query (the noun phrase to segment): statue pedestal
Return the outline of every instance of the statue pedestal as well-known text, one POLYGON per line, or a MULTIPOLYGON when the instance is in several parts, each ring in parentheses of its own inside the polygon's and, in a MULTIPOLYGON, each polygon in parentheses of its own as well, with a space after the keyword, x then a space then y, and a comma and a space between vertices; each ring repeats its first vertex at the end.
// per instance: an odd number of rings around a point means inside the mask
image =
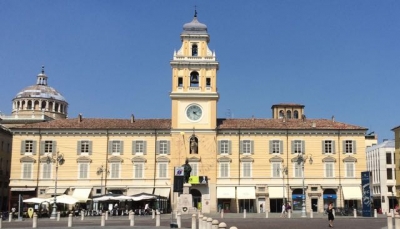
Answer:
POLYGON ((183 194, 181 194, 178 198, 178 206, 177 210, 181 212, 181 214, 189 214, 193 211, 191 211, 193 208, 193 203, 192 194, 190 194, 190 188, 192 185, 188 183, 185 183, 183 186, 183 194))

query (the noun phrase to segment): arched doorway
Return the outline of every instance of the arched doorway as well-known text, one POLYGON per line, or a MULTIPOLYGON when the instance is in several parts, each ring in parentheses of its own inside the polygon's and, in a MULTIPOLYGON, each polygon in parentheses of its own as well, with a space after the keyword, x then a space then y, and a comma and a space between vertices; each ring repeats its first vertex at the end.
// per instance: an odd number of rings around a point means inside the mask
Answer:
POLYGON ((202 205, 201 206, 202 195, 200 191, 196 189, 191 189, 190 192, 191 196, 192 194, 193 203, 193 207, 195 207, 200 210, 202 205))

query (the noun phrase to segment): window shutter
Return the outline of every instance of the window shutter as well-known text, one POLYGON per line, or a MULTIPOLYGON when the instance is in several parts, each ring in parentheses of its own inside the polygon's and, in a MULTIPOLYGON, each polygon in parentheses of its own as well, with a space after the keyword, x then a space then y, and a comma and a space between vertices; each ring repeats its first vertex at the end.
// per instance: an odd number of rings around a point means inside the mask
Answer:
POLYGON ((353 154, 356 154, 356 141, 352 141, 352 146, 353 154))
POLYGON ((52 141, 52 152, 53 154, 57 152, 57 142, 56 141, 52 141))
POLYGON ((221 142, 223 141, 218 141, 218 154, 221 154, 221 145, 222 143, 221 142))
POLYGON ((81 141, 77 141, 77 155, 81 155, 81 141))
POLYGON ((113 141, 109 141, 108 150, 108 154, 111 155, 112 153, 112 149, 113 141))
POLYGON ((38 142, 34 141, 32 143, 32 154, 35 155, 36 155, 37 149, 36 151, 37 147, 37 143, 38 142))
POLYGON ((40 155, 44 155, 45 141, 41 141, 40 144, 40 155))
POLYGON ((334 148, 336 148, 335 143, 335 141, 332 141, 332 153, 335 154, 336 153, 336 149, 334 148))
POLYGON ((303 140, 301 141, 302 149, 302 154, 305 154, 305 141, 303 140))
POLYGON ((250 142, 251 148, 251 152, 249 153, 254 154, 254 142, 252 139, 250 142))
POLYGON ((232 144, 230 140, 228 142, 228 154, 231 155, 232 155, 232 144))
POLYGON ((269 154, 272 154, 273 152, 273 140, 270 140, 269 143, 269 154))
POLYGON ((243 141, 240 141, 240 152, 238 153, 243 154, 244 151, 243 146, 243 141))
POLYGON ((345 146, 346 148, 345 144, 346 146, 344 139, 342 142, 342 153, 345 154, 346 153, 345 146))
POLYGON ((88 142, 89 146, 89 155, 92 155, 92 149, 93 149, 92 145, 92 141, 90 141, 88 142))
POLYGON ((132 141, 132 155, 135 155, 136 151, 135 153, 136 145, 136 141, 132 141))
POLYGON ((279 142, 279 153, 282 154, 283 154, 283 142, 281 139, 279 142))
POLYGON ((291 144, 291 152, 293 155, 295 151, 294 148, 294 142, 292 139, 291 144))
POLYGON ((123 155, 124 151, 124 144, 123 143, 125 142, 121 141, 120 142, 120 155, 123 155))
POLYGON ((147 141, 143 141, 143 155, 147 155, 147 141))
POLYGON ((160 141, 157 141, 156 146, 156 155, 159 155, 160 153, 160 141))
POLYGON ((25 154, 25 143, 26 143, 24 139, 22 142, 21 140, 21 147, 20 154, 23 155, 25 154))
POLYGON ((167 155, 170 155, 170 141, 167 141, 167 155))
POLYGON ((322 154, 325 154, 326 153, 325 146, 325 140, 323 140, 322 143, 322 154))

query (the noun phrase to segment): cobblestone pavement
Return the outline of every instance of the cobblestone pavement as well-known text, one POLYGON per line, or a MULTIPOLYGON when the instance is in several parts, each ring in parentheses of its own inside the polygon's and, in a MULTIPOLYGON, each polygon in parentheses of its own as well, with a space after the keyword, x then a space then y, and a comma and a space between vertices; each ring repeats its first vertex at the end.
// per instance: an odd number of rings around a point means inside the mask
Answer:
MULTIPOLYGON (((234 226, 240 229, 253 229, 257 228, 270 229, 276 228, 280 229, 289 228, 297 229, 324 228, 329 228, 328 225, 327 217, 321 214, 314 215, 314 218, 303 218, 298 214, 293 214, 292 218, 280 218, 278 213, 270 213, 267 219, 265 214, 248 213, 244 219, 243 214, 233 213, 226 213, 222 220, 219 214, 205 214, 205 216, 227 224, 227 229, 234 226)), ((371 218, 357 217, 359 218, 349 217, 337 216, 334 222, 334 228, 357 229, 383 229, 387 228, 387 219, 385 215, 380 215, 376 218, 371 218)), ((100 227, 100 217, 87 217, 82 221, 80 217, 73 218, 72 227, 84 229, 105 228, 119 229, 130 228, 130 222, 127 216, 115 216, 109 218, 106 222, 104 227, 100 227)), ((143 229, 161 229, 170 228, 170 223, 177 220, 171 220, 171 215, 165 214, 161 216, 161 227, 155 227, 155 220, 150 216, 135 216, 135 226, 132 228, 143 229)), ((58 221, 45 218, 38 219, 37 228, 49 228, 66 229, 68 224, 68 218, 62 218, 58 221)), ((32 228, 32 219, 25 219, 22 221, 2 221, 2 228, 32 228)), ((191 215, 182 215, 182 228, 191 228, 191 215)))

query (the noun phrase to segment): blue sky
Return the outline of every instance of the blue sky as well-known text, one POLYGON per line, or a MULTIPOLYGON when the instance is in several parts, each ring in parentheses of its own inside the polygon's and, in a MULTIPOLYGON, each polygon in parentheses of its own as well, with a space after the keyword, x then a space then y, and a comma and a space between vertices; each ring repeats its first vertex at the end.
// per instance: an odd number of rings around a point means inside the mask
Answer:
POLYGON ((218 105, 218 117, 251 118, 271 118, 271 105, 279 103, 298 103, 304 105, 307 118, 330 118, 334 115, 336 120, 365 127, 378 134, 379 140, 395 138, 391 128, 400 125, 400 108, 398 100, 400 63, 400 1, 394 0, 377 1, 367 0, 309 0, 255 0, 249 1, 229 0, 136 0, 114 1, 44 0, 28 1, 1 0, 0 5, 0 111, 10 115, 13 97, 22 89, 36 83, 36 77, 44 64, 49 84, 63 94, 69 103, 69 117, 76 117, 80 112, 85 117, 118 118, 129 118, 132 113, 138 118, 171 118, 171 102, 169 96, 171 89, 171 68, 169 64, 175 50, 181 48, 180 35, 183 24, 192 21, 196 4, 199 21, 207 25, 211 38, 210 49, 215 51, 220 67, 218 74, 218 90, 220 94, 218 105))

